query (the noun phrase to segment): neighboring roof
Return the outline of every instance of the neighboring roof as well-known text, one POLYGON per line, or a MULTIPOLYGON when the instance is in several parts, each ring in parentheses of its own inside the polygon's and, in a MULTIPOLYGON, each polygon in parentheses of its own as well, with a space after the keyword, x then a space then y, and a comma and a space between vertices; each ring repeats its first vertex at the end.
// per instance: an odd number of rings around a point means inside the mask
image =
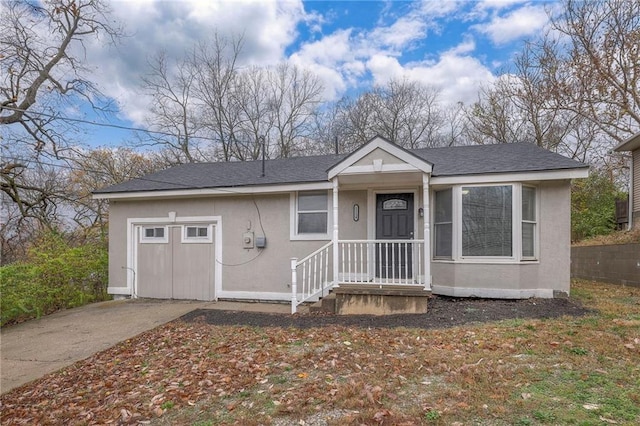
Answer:
MULTIPOLYGON (((265 176, 261 176, 262 161, 240 162, 193 163, 177 166, 133 180, 94 191, 94 194, 191 189, 218 188, 321 182, 326 182, 328 178, 327 171, 333 166, 346 158, 348 154, 285 158, 265 161, 265 176)), ((432 176, 455 176, 485 174, 547 171, 587 168, 587 165, 543 149, 528 143, 514 143, 513 144, 483 145, 418 149, 408 151, 433 165, 432 176)))
POLYGON ((614 151, 618 152, 625 151, 634 151, 640 148, 640 132, 630 137, 624 141, 614 148, 614 151))

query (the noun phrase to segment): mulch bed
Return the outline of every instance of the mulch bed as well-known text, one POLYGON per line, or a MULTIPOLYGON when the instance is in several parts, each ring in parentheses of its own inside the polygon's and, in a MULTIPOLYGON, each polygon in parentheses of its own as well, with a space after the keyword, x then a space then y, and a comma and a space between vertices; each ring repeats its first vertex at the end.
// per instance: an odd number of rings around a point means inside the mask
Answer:
POLYGON ((189 322, 203 322, 214 325, 240 325, 260 327, 289 327, 306 328, 339 325, 350 327, 377 328, 387 328, 400 327, 430 329, 452 327, 472 323, 480 323, 510 319, 534 319, 555 318, 563 316, 582 316, 595 312, 581 306, 578 302, 570 299, 529 299, 517 300, 462 298, 435 296, 429 300, 428 312, 424 314, 404 314, 380 316, 366 315, 336 315, 323 313, 317 314, 297 314, 293 315, 201 309, 195 310, 181 317, 182 320, 189 322))

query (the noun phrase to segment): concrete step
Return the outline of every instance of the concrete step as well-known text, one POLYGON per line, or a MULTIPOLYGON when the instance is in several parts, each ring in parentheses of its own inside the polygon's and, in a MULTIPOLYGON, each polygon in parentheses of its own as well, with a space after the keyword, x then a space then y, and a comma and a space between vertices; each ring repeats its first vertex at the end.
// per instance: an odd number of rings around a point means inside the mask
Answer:
POLYGON ((314 313, 320 312, 324 312, 335 313, 336 311, 336 295, 330 292, 328 295, 322 298, 317 302, 309 306, 309 312, 314 313))
POLYGON ((386 296, 398 296, 421 297, 426 297, 431 296, 431 291, 423 289, 424 287, 417 285, 396 285, 374 284, 358 284, 343 283, 331 290, 337 294, 379 295, 386 296))

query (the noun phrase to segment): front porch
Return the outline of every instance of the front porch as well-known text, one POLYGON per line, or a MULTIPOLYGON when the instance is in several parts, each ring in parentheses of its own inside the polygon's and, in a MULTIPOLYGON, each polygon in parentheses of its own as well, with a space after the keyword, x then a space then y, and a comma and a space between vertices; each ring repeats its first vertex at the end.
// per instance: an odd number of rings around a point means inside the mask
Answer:
POLYGON ((322 301, 323 310, 343 314, 382 314, 427 312, 427 298, 431 295, 430 280, 425 278, 424 240, 338 240, 336 244, 329 242, 319 249, 302 259, 291 258, 291 312, 296 314, 298 305, 322 301), (337 246, 337 256, 333 255, 337 246))
MULTIPOLYGON (((349 302, 360 299, 356 304, 368 301, 378 305, 387 303, 389 298, 398 297, 404 298, 400 286, 422 295, 431 291, 430 194, 431 163, 381 138, 376 138, 328 170, 332 190, 329 199, 326 224, 319 225, 317 229, 326 229, 332 241, 302 259, 291 258, 292 313, 301 304, 327 296, 332 289, 340 288, 339 294, 350 294, 349 302)), ((320 204, 298 203, 298 224, 325 216, 320 204)))

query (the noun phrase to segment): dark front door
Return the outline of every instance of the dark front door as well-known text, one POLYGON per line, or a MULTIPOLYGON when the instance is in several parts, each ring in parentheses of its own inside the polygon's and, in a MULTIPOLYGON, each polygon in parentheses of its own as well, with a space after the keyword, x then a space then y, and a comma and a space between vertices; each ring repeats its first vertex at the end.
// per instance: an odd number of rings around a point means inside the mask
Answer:
MULTIPOLYGON (((376 205, 376 240, 412 240, 414 236, 414 201, 412 193, 401 193, 399 194, 377 194, 376 205)), ((376 276, 380 278, 410 278, 412 274, 412 247, 411 243, 394 242, 396 243, 379 243, 376 248, 376 276)))

